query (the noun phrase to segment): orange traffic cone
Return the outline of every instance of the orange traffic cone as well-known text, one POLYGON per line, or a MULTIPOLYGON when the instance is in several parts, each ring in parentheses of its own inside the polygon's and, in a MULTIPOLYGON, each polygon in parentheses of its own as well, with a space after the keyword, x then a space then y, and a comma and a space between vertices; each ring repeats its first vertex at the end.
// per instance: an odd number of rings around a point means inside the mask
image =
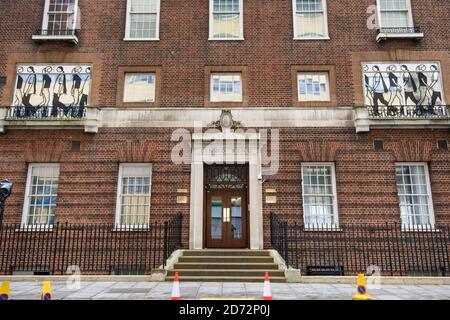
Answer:
POLYGON ((272 300, 272 297, 270 284, 269 273, 267 272, 266 271, 265 276, 264 289, 263 300, 272 300))
POLYGON ((181 299, 180 294, 179 277, 178 271, 177 273, 176 271, 175 275, 172 292, 171 300, 179 300, 181 299))

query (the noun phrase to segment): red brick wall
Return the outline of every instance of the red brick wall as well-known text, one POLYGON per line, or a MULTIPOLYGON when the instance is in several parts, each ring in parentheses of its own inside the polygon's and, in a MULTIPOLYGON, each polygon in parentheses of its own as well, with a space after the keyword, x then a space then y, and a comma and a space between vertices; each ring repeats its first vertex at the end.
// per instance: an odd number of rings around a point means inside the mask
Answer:
MULTIPOLYGON (((57 162, 61 164, 56 221, 67 221, 75 223, 114 223, 118 170, 119 162, 153 162, 151 221, 162 221, 180 211, 184 216, 183 243, 188 246, 189 214, 189 204, 176 204, 177 189, 182 188, 190 190, 190 174, 183 171, 190 165, 173 165, 170 158, 173 142, 169 142, 172 129, 101 129, 97 135, 85 134, 79 131, 33 130, 12 130, 0 137, 0 176, 8 178, 15 182, 13 195, 8 200, 5 218, 5 223, 17 223, 21 220, 28 162, 57 162), (81 151, 71 151, 71 140, 81 141, 81 151)), ((302 222, 303 216, 300 167, 302 162, 335 162, 336 170, 339 215, 340 223, 400 221, 400 216, 395 177, 395 162, 428 162, 435 213, 437 223, 450 222, 448 203, 450 199, 450 151, 437 150, 436 139, 450 139, 450 133, 446 130, 374 130, 367 134, 356 134, 353 129, 280 129, 280 169, 278 174, 268 178, 262 188, 277 188, 278 204, 264 204, 264 225, 265 245, 269 246, 269 213, 274 212, 291 221, 302 222), (373 148, 373 139, 384 139, 385 150, 376 152, 373 148)))
MULTIPOLYGON (((204 105, 205 85, 205 66, 212 65, 248 66, 249 88, 248 106, 274 106, 287 107, 292 106, 291 65, 320 64, 335 65, 337 73, 338 105, 350 105, 353 101, 352 72, 350 66, 352 52, 386 51, 394 49, 438 51, 449 51, 448 24, 450 17, 447 0, 411 0, 415 24, 422 27, 425 37, 420 42, 395 40, 382 44, 376 44, 376 30, 367 30, 366 21, 369 16, 366 12, 369 5, 375 4, 376 0, 355 1, 351 0, 328 1, 328 22, 331 41, 293 41, 292 0, 244 0, 244 29, 245 41, 208 41, 209 0, 161 0, 160 42, 123 42, 125 30, 126 0, 79 0, 81 11, 81 25, 80 42, 78 48, 65 45, 33 44, 31 37, 34 30, 41 28, 44 0, 19 0, 0 2, 0 75, 14 76, 6 73, 5 60, 13 53, 41 53, 49 51, 101 54, 103 58, 102 81, 99 90, 100 97, 99 105, 116 106, 116 98, 117 82, 118 67, 134 65, 162 66, 161 107, 191 107, 204 105)), ((0 102, 11 89, 11 87, 0 87, 0 102)))

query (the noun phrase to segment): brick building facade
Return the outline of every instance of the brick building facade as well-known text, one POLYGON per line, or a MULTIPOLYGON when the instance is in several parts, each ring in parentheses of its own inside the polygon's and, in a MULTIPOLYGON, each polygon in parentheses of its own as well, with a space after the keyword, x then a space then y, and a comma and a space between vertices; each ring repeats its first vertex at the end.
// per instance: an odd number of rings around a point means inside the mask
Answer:
MULTIPOLYGON (((259 159, 247 166, 249 173, 244 196, 239 200, 240 223, 247 214, 246 224, 241 226, 246 239, 239 247, 257 249, 270 248, 269 213, 274 212, 290 223, 330 225, 391 222, 434 225, 449 223, 450 179, 450 153, 446 142, 450 140, 450 117, 445 98, 450 95, 450 58, 448 30, 449 14, 447 0, 405 0, 401 10, 414 24, 394 25, 384 14, 382 0, 375 11, 368 13, 377 0, 351 1, 304 1, 314 7, 302 7, 303 1, 279 0, 234 0, 218 20, 224 24, 228 16, 239 17, 243 38, 214 39, 215 14, 224 8, 208 0, 160 0, 155 10, 156 34, 153 39, 131 39, 133 32, 131 1, 68 1, 78 7, 77 32, 62 33, 47 21, 52 0, 26 1, 3 1, 0 5, 0 114, 0 176, 14 182, 14 192, 8 200, 3 223, 28 223, 32 193, 30 165, 58 164, 58 186, 56 203, 38 203, 54 211, 54 218, 46 222, 121 223, 118 191, 123 182, 119 176, 122 164, 149 164, 151 171, 150 206, 144 207, 144 222, 163 221, 179 212, 183 213, 183 244, 184 248, 227 247, 231 244, 217 244, 207 224, 214 224, 214 201, 207 195, 203 162, 174 164, 171 157, 177 142, 171 138, 175 130, 183 128, 191 132, 200 125, 204 131, 230 109, 233 120, 244 128, 279 130, 279 171, 270 175, 259 159), (69 109, 76 106, 82 92, 74 77, 76 70, 60 79, 56 70, 52 76, 56 81, 49 95, 36 89, 36 84, 44 89, 46 81, 29 68, 51 67, 55 71, 59 65, 83 69, 81 79, 90 83, 89 99, 85 115, 78 117, 69 109), (152 74, 153 96, 146 101, 125 101, 124 87, 130 74, 152 74), (242 95, 237 101, 213 101, 213 75, 239 75, 239 85, 230 89, 242 95), (313 15, 325 24, 313 37, 301 31, 310 20, 303 17, 313 15), (326 82, 311 82, 315 96, 325 90, 326 99, 308 99, 310 75, 326 75, 326 82), (72 103, 64 103, 59 112, 55 103, 55 94, 61 102, 71 86, 78 94, 72 103), (22 72, 26 90, 32 90, 31 98, 23 94, 17 104, 18 77, 22 72), (54 100, 47 117, 42 115, 40 101, 54 100), (324 180, 309 180, 312 194, 305 194, 307 175, 322 175, 324 180), (380 16, 381 27, 367 28, 373 14, 380 16), (400 192, 399 180, 410 187, 408 195, 400 192), (413 81, 416 87, 408 103, 408 87, 413 81), (34 97, 39 106, 25 107, 34 97), (413 182, 414 170, 421 170, 417 181, 413 182), (410 179, 408 183, 398 177, 402 174, 410 179), (51 109, 61 113, 52 118, 51 109), (418 184, 421 192, 411 191, 418 184), (382 97, 389 102, 383 106, 382 97)), ((221 125, 224 134, 219 139, 234 141, 241 139, 221 125)), ((191 144, 194 158, 196 142, 207 143, 212 137, 201 136, 191 144)), ((248 132, 245 142, 254 139, 248 132)))

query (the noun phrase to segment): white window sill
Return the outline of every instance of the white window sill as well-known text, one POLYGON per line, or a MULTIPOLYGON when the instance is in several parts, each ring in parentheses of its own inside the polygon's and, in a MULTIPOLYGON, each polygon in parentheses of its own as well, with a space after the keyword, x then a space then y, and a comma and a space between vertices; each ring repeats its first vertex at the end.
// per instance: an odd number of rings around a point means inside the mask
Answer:
POLYGON ((441 232, 441 230, 437 229, 433 226, 424 226, 416 225, 412 226, 406 225, 402 225, 401 230, 401 232, 441 232))
POLYGON ((68 36, 60 35, 33 35, 32 38, 33 41, 65 41, 72 42, 76 44, 78 44, 79 41, 77 36, 75 35, 66 35, 68 36))
POLYGON ((424 34, 422 33, 379 33, 376 38, 376 41, 379 42, 384 41, 390 39, 420 39, 424 37, 424 34))
POLYGON ((245 39, 241 37, 239 38, 210 38, 207 40, 212 41, 244 41, 245 39))
POLYGON ((144 41, 160 41, 160 39, 158 38, 124 38, 123 41, 131 41, 129 42, 137 41, 135 42, 144 41))
POLYGON ((330 37, 326 36, 327 37, 294 37, 293 40, 296 41, 306 41, 310 40, 314 41, 321 40, 331 40, 330 37))
POLYGON ((330 225, 305 225, 304 227, 304 231, 321 232, 339 232, 343 230, 336 224, 332 224, 330 225))
POLYGON ((53 225, 33 225, 27 226, 29 225, 24 225, 14 231, 19 232, 49 232, 53 231, 53 225))
POLYGON ((133 225, 118 225, 111 230, 114 232, 125 232, 142 231, 146 231, 150 230, 150 226, 148 225, 135 226, 133 225))
POLYGON ((220 100, 212 101, 211 99, 210 103, 243 103, 243 101, 242 100, 238 101, 234 100, 235 101, 231 100, 220 100))

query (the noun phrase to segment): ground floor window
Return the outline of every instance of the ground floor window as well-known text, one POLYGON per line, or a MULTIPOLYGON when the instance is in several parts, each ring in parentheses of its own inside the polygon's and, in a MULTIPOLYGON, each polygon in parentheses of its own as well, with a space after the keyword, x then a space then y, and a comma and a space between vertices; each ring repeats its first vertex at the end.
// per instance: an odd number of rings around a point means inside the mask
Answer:
POLYGON ((338 222, 337 202, 336 187, 335 168, 333 163, 304 163, 302 166, 302 185, 303 203, 305 227, 315 228, 318 227, 327 227, 337 226, 338 222))
POLYGON ((119 168, 118 194, 116 216, 116 224, 123 226, 145 226, 149 224, 150 208, 151 182, 151 174, 152 168, 151 164, 121 164, 119 168))
POLYGON ((59 173, 59 164, 30 164, 28 172, 26 191, 26 196, 22 223, 29 226, 46 225, 51 226, 54 222, 57 200, 59 173))
POLYGON ((403 226, 415 226, 434 225, 434 220, 432 203, 430 182, 428 174, 428 169, 427 164, 414 163, 410 164, 406 163, 400 163, 396 165, 396 175, 398 192, 400 204, 401 222, 403 226))

